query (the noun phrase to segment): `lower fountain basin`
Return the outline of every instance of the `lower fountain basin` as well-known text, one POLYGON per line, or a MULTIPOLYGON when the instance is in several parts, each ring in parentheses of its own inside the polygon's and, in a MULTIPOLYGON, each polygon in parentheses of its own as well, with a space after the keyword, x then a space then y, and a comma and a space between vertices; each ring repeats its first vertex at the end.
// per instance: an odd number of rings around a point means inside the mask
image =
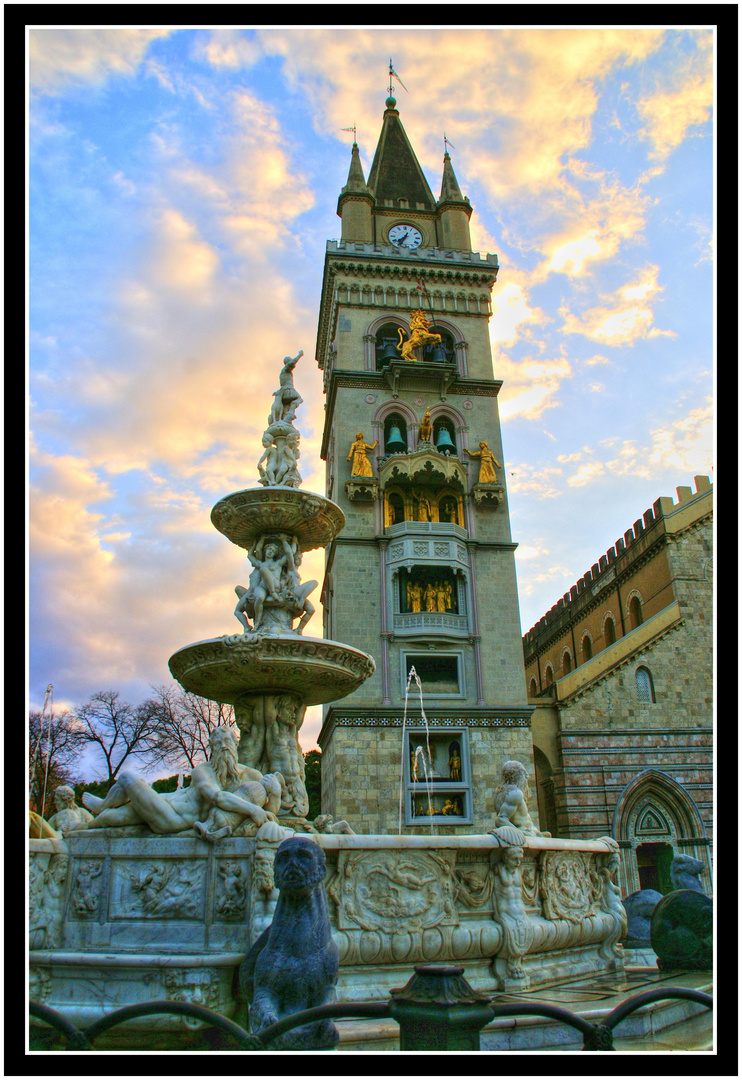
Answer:
POLYGON ((375 663, 372 657, 347 645, 328 640, 295 636, 257 636, 236 634, 194 643, 177 651, 169 660, 169 668, 174 678, 189 692, 226 704, 233 704, 246 695, 273 692, 298 694, 305 705, 321 704, 340 699, 355 691, 375 670, 375 663))

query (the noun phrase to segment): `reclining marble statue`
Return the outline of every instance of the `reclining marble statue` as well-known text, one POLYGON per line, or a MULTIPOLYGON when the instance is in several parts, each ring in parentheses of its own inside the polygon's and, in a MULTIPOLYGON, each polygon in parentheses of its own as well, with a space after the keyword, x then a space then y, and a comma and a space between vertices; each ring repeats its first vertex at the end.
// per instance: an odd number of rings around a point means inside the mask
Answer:
POLYGON ((219 726, 210 733, 210 759, 193 769, 190 786, 168 793, 157 793, 146 781, 131 770, 123 770, 105 797, 100 798, 86 792, 83 796, 83 804, 95 816, 86 828, 103 828, 146 824, 154 833, 167 834, 194 828, 206 839, 214 840, 226 835, 225 828, 233 829, 235 823, 230 819, 220 818, 215 811, 235 815, 237 822, 249 817, 257 826, 276 819, 274 807, 277 811, 285 782, 279 773, 267 778, 257 771, 239 763, 235 737, 230 728, 219 726))

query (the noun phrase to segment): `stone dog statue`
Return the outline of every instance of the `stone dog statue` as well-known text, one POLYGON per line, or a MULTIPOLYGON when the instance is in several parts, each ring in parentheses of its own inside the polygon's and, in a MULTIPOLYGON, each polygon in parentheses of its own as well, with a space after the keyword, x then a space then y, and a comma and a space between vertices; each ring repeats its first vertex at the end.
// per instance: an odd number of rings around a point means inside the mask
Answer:
MULTIPOLYGON (((280 843, 275 857, 274 879, 280 893, 272 923, 253 944, 239 970, 239 981, 249 1006, 249 1030, 256 1034, 289 1015, 335 1001, 335 991, 339 962, 338 948, 332 937, 323 881, 326 871, 325 854, 316 842, 304 836, 293 836, 280 843)), ((308 1050, 333 1048, 339 1040, 337 1028, 330 1020, 307 1024, 286 1033, 267 1046, 269 1050, 308 1050)))

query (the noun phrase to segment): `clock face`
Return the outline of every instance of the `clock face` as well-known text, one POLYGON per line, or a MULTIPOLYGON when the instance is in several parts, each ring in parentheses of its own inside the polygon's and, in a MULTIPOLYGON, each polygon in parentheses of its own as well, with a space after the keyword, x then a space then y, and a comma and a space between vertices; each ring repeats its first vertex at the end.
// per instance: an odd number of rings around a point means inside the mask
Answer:
POLYGON ((419 246, 422 242, 422 235, 419 230, 413 226, 406 224, 399 224, 392 227, 389 232, 388 237, 389 241, 396 247, 401 248, 413 249, 419 246))

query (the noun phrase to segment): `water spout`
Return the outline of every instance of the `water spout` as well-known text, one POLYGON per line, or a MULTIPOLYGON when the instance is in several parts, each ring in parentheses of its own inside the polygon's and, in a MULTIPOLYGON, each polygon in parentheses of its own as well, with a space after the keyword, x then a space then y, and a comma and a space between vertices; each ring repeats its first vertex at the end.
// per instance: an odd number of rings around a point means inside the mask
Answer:
MULTIPOLYGON (((432 757, 429 738, 429 727, 423 704, 423 695, 421 682, 413 665, 409 672, 405 690, 404 712, 403 716, 399 806, 398 834, 401 835, 402 827, 402 817, 404 794, 404 773, 405 757, 407 753, 406 734, 407 713, 410 685, 414 677, 419 692, 421 717, 425 726, 426 740, 426 749, 421 744, 415 748, 411 774, 413 789, 411 795, 412 801, 411 805, 414 811, 415 788, 418 782, 419 770, 419 762, 422 766, 427 800, 427 815, 432 818, 434 808, 432 802, 432 757)), ((430 824, 431 835, 433 835, 433 823, 431 819, 430 824)))

